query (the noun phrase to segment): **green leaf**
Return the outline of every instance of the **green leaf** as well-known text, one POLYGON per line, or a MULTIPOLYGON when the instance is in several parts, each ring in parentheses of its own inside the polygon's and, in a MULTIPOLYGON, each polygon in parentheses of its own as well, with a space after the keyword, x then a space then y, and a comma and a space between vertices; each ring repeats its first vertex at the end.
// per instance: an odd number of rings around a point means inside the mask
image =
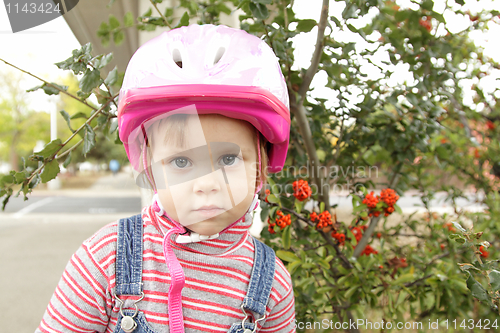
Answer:
POLYGON ((174 13, 174 12, 173 8, 167 7, 165 10, 164 16, 167 18, 173 15, 174 13))
POLYGON ((288 251, 278 250, 276 253, 276 254, 281 260, 289 262, 299 261, 300 263, 300 259, 292 252, 288 251))
POLYGON ((323 259, 319 259, 317 262, 319 265, 326 269, 330 269, 330 265, 323 259))
POLYGON ((274 194, 270 194, 267 198, 267 200, 271 203, 279 204, 280 202, 280 201, 274 194))
POLYGON ((108 75, 104 81, 105 84, 109 86, 111 86, 117 82, 118 74, 117 70, 117 66, 115 66, 114 69, 109 72, 108 75))
POLYGON ((361 204, 358 206, 354 207, 353 212, 353 214, 363 210, 367 209, 368 206, 365 204, 361 204))
POLYGON ((85 131, 83 147, 83 152, 82 152, 84 156, 95 146, 95 133, 92 128, 89 124, 85 124, 85 131))
POLYGON ((456 222, 452 222, 455 227, 463 233, 467 232, 466 231, 460 224, 456 222))
POLYGON ((124 26, 127 27, 132 27, 134 24, 134 19, 132 14, 130 11, 126 13, 124 17, 124 26))
POLYGON ((1 182, 3 185, 6 184, 10 184, 14 183, 14 177, 11 175, 6 175, 2 177, 1 182))
POLYGON ((60 113, 63 117, 65 120, 67 124, 69 129, 74 133, 74 131, 71 126, 70 121, 70 117, 68 113, 64 110, 61 110, 60 113))
POLYGON ((251 2, 258 4, 258 3, 263 4, 271 4, 273 0, 251 0, 251 2))
POLYGON ((62 89, 62 91, 67 91, 68 87, 69 86, 62 86, 55 83, 50 83, 50 85, 43 83, 42 85, 34 87, 25 91, 30 92, 31 92, 35 91, 39 89, 43 89, 44 92, 48 95, 58 95, 62 89))
POLYGON ((298 24, 296 29, 301 32, 310 32, 317 24, 317 22, 315 20, 311 19, 306 19, 298 21, 298 24))
POLYGON ((354 294, 360 287, 359 285, 355 285, 348 289, 344 295, 346 299, 350 299, 350 297, 354 295, 354 294))
POLYGON ((63 164, 64 169, 65 168, 71 163, 72 151, 70 151, 68 155, 63 164))
POLYGON ((301 263, 301 261, 294 261, 287 265, 287 270, 288 270, 290 274, 293 274, 298 267, 300 267, 301 263))
POLYGON ((469 273, 469 276, 466 282, 467 282, 467 286, 471 292, 473 297, 474 297, 481 301, 487 301, 489 300, 488 295, 486 291, 482 285, 473 278, 472 274, 469 273))
POLYGON ((121 30, 113 33, 113 37, 114 43, 118 46, 122 44, 125 38, 125 35, 123 31, 121 30))
POLYGON ((3 201, 2 204, 2 210, 5 210, 5 207, 9 200, 11 196, 11 194, 7 194, 7 195, 3 201))
POLYGON ((70 117, 70 119, 74 119, 81 118, 87 119, 87 115, 86 114, 82 112, 79 112, 75 114, 70 117))
POLYGON ((55 139, 44 146, 42 150, 38 152, 34 152, 34 155, 42 156, 44 158, 48 158, 53 156, 62 146, 62 141, 59 139, 55 139))
POLYGON ((350 244, 354 246, 355 246, 357 242, 355 237, 351 230, 352 229, 347 229, 346 233, 346 237, 348 233, 349 234, 348 238, 350 238, 350 244))
POLYGON ((295 200, 294 204, 296 212, 299 213, 301 213, 303 206, 303 202, 296 200, 295 200))
POLYGON ((122 144, 122 142, 119 136, 119 131, 114 132, 116 133, 116 134, 115 138, 114 143, 120 145, 122 144))
POLYGON ((110 53, 106 55, 101 55, 100 57, 96 57, 94 60, 94 67, 98 69, 100 69, 104 67, 110 63, 113 58, 113 54, 111 53, 110 53))
POLYGON ((111 120, 110 125, 109 133, 111 133, 111 135, 114 131, 115 132, 118 127, 118 122, 115 117, 114 119, 111 120))
POLYGON ((290 248, 291 242, 291 229, 290 225, 289 225, 285 227, 282 234, 282 240, 283 248, 287 250, 290 248))
POLYGON ((95 70, 90 70, 86 72, 82 79, 80 80, 79 85, 80 89, 85 93, 90 93, 92 89, 96 88, 100 85, 102 80, 100 76, 100 71, 97 69, 93 69, 95 70))
POLYGON ((179 22, 175 28, 178 28, 184 26, 188 26, 189 24, 189 16, 188 12, 184 12, 184 13, 179 22))
POLYGON ((16 183, 19 184, 21 183, 27 178, 25 173, 23 172, 16 172, 16 174, 14 176, 16 183))
POLYGON ((111 29, 115 29, 119 27, 120 26, 120 22, 119 21, 114 15, 110 14, 109 17, 109 24, 111 29))
POLYGON ((391 284, 396 285, 406 283, 414 280, 415 276, 414 273, 408 273, 400 276, 395 280, 391 282, 391 284))
POLYGON ((455 0, 456 3, 463 6, 464 4, 465 6, 465 1, 463 0, 455 0))
POLYGON ((493 290, 494 291, 500 291, 500 272, 496 270, 492 270, 489 274, 490 283, 493 290))
POLYGON ((301 266, 302 268, 307 269, 312 269, 317 267, 316 264, 308 262, 306 263, 302 263, 301 266))
POLYGON ((103 114, 101 114, 101 115, 97 117, 97 125, 100 126, 101 126, 107 122, 108 118, 108 116, 103 114))
POLYGON ((396 213, 402 215, 403 215, 402 209, 401 209, 399 205, 395 204, 393 206, 395 210, 396 213))
POLYGON ((43 183, 45 183, 55 178, 60 171, 58 160, 54 159, 45 165, 41 174, 41 179, 43 183))
POLYGON ((264 20, 268 18, 269 16, 269 12, 265 4, 255 3, 252 2, 248 4, 253 16, 260 20, 264 20))

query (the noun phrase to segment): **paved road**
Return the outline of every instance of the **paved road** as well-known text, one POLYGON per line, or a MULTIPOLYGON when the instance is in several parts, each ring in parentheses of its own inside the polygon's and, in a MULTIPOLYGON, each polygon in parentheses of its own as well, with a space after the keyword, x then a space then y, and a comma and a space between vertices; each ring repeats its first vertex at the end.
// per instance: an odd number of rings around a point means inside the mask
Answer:
POLYGON ((106 214, 122 212, 126 213, 139 211, 141 207, 141 201, 138 195, 133 196, 117 197, 102 196, 97 192, 93 192, 94 196, 90 197, 84 195, 80 196, 69 196, 61 192, 55 195, 37 196, 32 196, 29 200, 25 201, 21 197, 11 199, 7 205, 4 214, 0 215, 0 222, 3 216, 9 216, 17 219, 27 214, 42 214, 46 213, 73 214, 106 214))
POLYGON ((20 198, 11 198, 4 212, 0 212, 0 294, 2 298, 0 305, 1 332, 34 332, 40 321, 68 260, 84 240, 89 237, 103 226, 125 216, 136 214, 141 210, 140 192, 129 175, 121 174, 102 178, 91 188, 87 190, 35 191, 27 202, 20 198))

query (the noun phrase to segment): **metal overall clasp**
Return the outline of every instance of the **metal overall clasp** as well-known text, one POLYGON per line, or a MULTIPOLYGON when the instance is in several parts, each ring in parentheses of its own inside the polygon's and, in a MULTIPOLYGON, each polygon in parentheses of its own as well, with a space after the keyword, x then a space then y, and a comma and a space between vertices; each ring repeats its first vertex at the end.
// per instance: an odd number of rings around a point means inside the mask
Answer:
MULTIPOLYGON (((121 329, 126 333, 130 333, 134 331, 137 327, 137 324, 134 319, 137 315, 138 311, 138 308, 137 303, 141 301, 145 296, 144 292, 141 292, 141 297, 133 303, 135 310, 134 314, 132 316, 128 316, 123 313, 123 309, 124 301, 123 301, 116 295, 115 294, 116 299, 120 302, 120 307, 119 311, 122 316, 121 325, 121 329)), ((128 296, 137 296, 135 295, 125 295, 128 296)))
POLYGON ((257 323, 260 321, 264 320, 266 317, 265 315, 255 321, 253 330, 247 329, 245 328, 244 324, 247 319, 248 319, 249 315, 245 310, 243 304, 241 306, 242 311, 245 316, 244 319, 242 321, 241 325, 243 332, 244 333, 255 333, 257 328, 257 323))

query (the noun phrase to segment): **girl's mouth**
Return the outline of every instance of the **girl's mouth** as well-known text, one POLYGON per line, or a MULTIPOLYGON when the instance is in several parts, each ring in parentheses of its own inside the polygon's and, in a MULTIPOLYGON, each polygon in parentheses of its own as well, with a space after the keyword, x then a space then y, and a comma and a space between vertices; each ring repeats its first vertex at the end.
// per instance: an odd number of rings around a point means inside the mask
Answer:
POLYGON ((208 217, 212 217, 220 214, 226 211, 223 209, 219 207, 214 205, 209 205, 211 206, 203 206, 195 210, 194 211, 203 216, 208 217))

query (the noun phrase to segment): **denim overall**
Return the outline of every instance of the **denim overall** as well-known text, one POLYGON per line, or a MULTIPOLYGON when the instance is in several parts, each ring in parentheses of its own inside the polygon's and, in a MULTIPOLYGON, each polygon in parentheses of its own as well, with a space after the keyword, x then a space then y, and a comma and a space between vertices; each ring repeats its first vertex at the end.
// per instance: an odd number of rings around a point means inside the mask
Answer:
MULTIPOLYGON (((140 214, 128 218, 119 220, 116 260, 116 288, 115 295, 120 307, 116 329, 113 333, 157 333, 149 327, 143 313, 138 310, 137 304, 144 298, 142 276, 143 232, 143 222, 140 214), (121 295, 134 295, 142 296, 126 308, 119 297, 121 295)), ((240 322, 234 323, 228 331, 230 333, 248 333, 255 332, 256 328, 255 324, 247 319, 252 316, 251 311, 258 316, 257 322, 265 320, 265 312, 274 279, 275 265, 275 254, 271 248, 252 237, 255 249, 254 262, 246 295, 241 306, 245 318, 240 322)))

